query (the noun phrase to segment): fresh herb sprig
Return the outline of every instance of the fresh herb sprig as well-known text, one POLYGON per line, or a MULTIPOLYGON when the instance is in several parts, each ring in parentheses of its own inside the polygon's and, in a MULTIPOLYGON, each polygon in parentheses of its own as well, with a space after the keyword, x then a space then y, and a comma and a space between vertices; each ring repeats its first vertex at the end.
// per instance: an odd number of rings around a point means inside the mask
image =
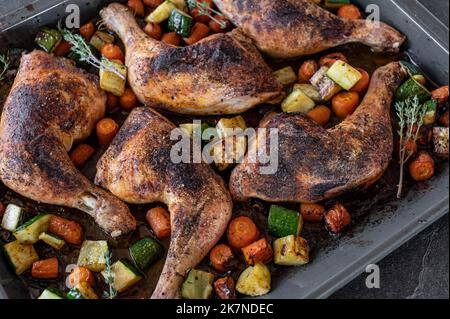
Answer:
POLYGON ((0 71, 1 69, 0 76, 0 81, 2 81, 5 79, 5 75, 9 68, 10 68, 11 64, 10 58, 8 53, 4 54, 0 54, 0 66, 1 64, 0 71))
POLYGON ((395 108, 399 122, 399 128, 398 133, 400 137, 400 144, 399 151, 400 177, 398 187, 397 197, 400 199, 402 195, 404 179, 404 167, 410 158, 414 155, 408 147, 408 143, 416 143, 418 139, 420 129, 423 125, 426 112, 426 108, 421 105, 417 96, 414 97, 403 102, 398 102, 395 104, 395 108))
POLYGON ((84 61, 95 67, 100 70, 104 70, 112 72, 121 78, 121 79, 126 80, 126 78, 118 71, 116 69, 110 60, 104 57, 100 60, 94 55, 90 47, 81 35, 72 33, 72 32, 66 29, 62 28, 60 23, 58 23, 58 29, 62 35, 65 41, 69 42, 72 46, 71 51, 75 53, 80 57, 80 61, 84 61))
POLYGON ((217 15, 221 17, 225 16, 220 12, 212 8, 207 1, 205 1, 191 0, 190 2, 192 7, 200 9, 199 10, 200 15, 205 15, 209 17, 209 18, 217 23, 218 23, 221 28, 222 29, 226 29, 227 25, 226 21, 220 20, 216 18, 215 18, 213 14, 217 15))
POLYGON ((114 277, 111 264, 112 257, 112 253, 113 252, 109 251, 105 254, 105 259, 106 267, 104 271, 104 273, 105 281, 108 286, 108 291, 104 291, 103 296, 105 298, 110 299, 114 299, 117 295, 117 291, 114 287, 114 277))

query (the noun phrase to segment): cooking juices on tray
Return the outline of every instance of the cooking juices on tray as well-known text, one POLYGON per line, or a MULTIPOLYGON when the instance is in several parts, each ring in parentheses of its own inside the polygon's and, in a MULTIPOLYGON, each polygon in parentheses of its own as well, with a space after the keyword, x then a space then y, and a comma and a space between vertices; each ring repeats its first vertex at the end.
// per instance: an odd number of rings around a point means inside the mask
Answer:
MULTIPOLYGON (((4 251, 13 271, 33 287, 33 296, 43 299, 87 299, 148 296, 150 287, 155 285, 154 275, 158 275, 171 233, 179 230, 170 223, 170 215, 165 208, 132 207, 137 212, 138 229, 123 240, 112 240, 99 232, 96 226, 89 225, 90 220, 64 218, 44 210, 34 211, 8 201, 0 204, 1 231, 4 251), (70 272, 63 274, 60 270, 71 264, 70 272)), ((180 297, 198 299, 214 297, 230 300, 240 295, 259 296, 271 291, 273 270, 279 267, 305 266, 310 260, 308 232, 302 231, 313 223, 324 224, 323 229, 335 234, 342 232, 352 221, 352 211, 338 199, 314 204, 304 202, 298 207, 292 204, 264 205, 259 215, 238 209, 226 227, 225 235, 216 243, 210 242, 211 249, 202 253, 208 256, 202 264, 188 271, 179 286, 180 297)), ((260 119, 270 111, 285 112, 280 117, 293 118, 297 117, 313 126, 312 121, 327 129, 332 129, 341 121, 346 122, 361 111, 360 106, 374 74, 372 56, 365 53, 364 58, 370 60, 369 64, 353 57, 351 46, 337 52, 325 53, 285 64, 280 64, 265 75, 269 79, 277 79, 270 91, 283 92, 280 96, 263 97, 274 105, 231 117, 208 117, 199 130, 215 129, 222 140, 234 139, 235 151, 230 158, 237 160, 239 150, 247 148, 247 140, 226 135, 226 129, 256 127, 260 119)), ((94 136, 70 150, 70 157, 77 169, 82 169, 108 147, 116 135, 123 120, 121 113, 129 114, 144 98, 132 89, 124 78, 130 75, 131 64, 124 65, 126 55, 116 35, 91 21, 74 31, 44 27, 35 39, 41 50, 71 59, 81 67, 95 72, 84 59, 93 58, 100 62, 100 86, 107 93, 106 106, 108 117, 98 120, 94 136), (88 50, 75 49, 85 43, 88 50)), ((404 72, 405 80, 394 94, 396 132, 394 158, 401 163, 404 179, 422 181, 433 177, 439 157, 448 158, 448 86, 430 92, 430 85, 425 75, 414 65, 403 62, 398 72, 404 72)), ((144 18, 143 31, 154 40, 161 41, 171 49, 195 44, 213 33, 226 33, 232 29, 231 24, 210 0, 191 1, 177 0, 129 0, 128 7, 138 19, 144 18)), ((347 20, 346 25, 362 23, 355 20, 362 16, 361 12, 347 1, 325 1, 324 6, 347 20)), ((190 118, 167 114, 189 135, 197 134, 198 129, 190 118)), ((131 15, 112 15, 105 10, 106 24, 120 29, 122 18, 135 27, 131 15)), ((216 156, 214 166, 226 181, 234 164, 223 160, 227 157, 216 156)), ((0 61, 0 78, 9 76, 5 71, 13 65, 3 55, 0 61)), ((226 12, 233 12, 233 1, 217 0, 216 4, 226 12)), ((325 24, 330 14, 315 8, 323 18, 318 25, 325 24)), ((218 68, 210 76, 223 77, 228 70, 218 68)), ((230 16, 234 23, 240 24, 240 16, 234 13, 230 16)), ((209 113, 208 107, 196 114, 209 113)), ((262 180, 252 181, 252 187, 262 180)), ((299 0, 298 4, 311 5, 299 0)), ((390 56, 386 62, 397 58, 390 56)), ((385 42, 394 48, 396 44, 385 42)))

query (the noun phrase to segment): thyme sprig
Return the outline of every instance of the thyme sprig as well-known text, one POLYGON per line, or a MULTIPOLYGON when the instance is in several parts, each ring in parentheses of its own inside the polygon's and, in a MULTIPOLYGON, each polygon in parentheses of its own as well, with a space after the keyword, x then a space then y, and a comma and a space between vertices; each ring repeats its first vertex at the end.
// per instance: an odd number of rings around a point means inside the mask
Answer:
POLYGON ((421 105, 417 96, 414 97, 403 102, 398 102, 395 104, 395 108, 399 122, 399 128, 398 132, 400 139, 399 155, 400 173, 400 177, 398 187, 397 198, 401 198, 403 189, 404 173, 404 166, 413 155, 413 153, 408 148, 408 143, 412 142, 414 143, 418 140, 420 128, 421 128, 424 122, 424 118, 427 110, 421 105))
POLYGON ((108 286, 108 291, 104 291, 103 296, 105 298, 110 299, 114 299, 117 295, 117 291, 114 287, 114 277, 111 264, 112 257, 112 253, 113 252, 109 251, 105 254, 105 261, 106 267, 104 271, 104 275, 105 281, 108 286))
POLYGON ((100 70, 105 70, 113 73, 120 77, 121 79, 126 80, 126 78, 118 71, 116 69, 110 60, 104 57, 100 60, 94 55, 90 47, 81 35, 75 34, 68 30, 61 27, 61 23, 58 23, 58 29, 62 35, 65 41, 69 42, 72 46, 71 51, 75 53, 80 57, 80 61, 84 61, 88 63, 96 68, 100 70))
POLYGON ((11 62, 9 57, 9 53, 5 53, 7 54, 0 54, 0 64, 2 65, 0 69, 1 70, 0 75, 0 81, 2 81, 5 79, 5 75, 11 65, 11 62))
POLYGON ((227 25, 226 21, 220 20, 214 17, 213 14, 218 15, 222 17, 224 17, 224 15, 220 12, 210 7, 209 2, 205 1, 192 0, 191 2, 195 7, 199 9, 200 16, 201 15, 205 15, 209 17, 210 19, 214 21, 220 25, 221 29, 226 29, 227 25))

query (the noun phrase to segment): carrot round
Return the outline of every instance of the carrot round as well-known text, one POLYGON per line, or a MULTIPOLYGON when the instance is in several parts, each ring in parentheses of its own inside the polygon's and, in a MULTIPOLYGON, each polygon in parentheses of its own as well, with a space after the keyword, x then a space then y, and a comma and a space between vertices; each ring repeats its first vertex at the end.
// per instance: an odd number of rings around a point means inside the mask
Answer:
POLYGON ((299 70, 298 78, 300 83, 308 83, 312 76, 317 72, 318 68, 318 67, 317 63, 313 60, 304 61, 299 70))
POLYGON ((138 16, 144 16, 145 12, 145 10, 144 5, 141 0, 129 0, 127 4, 127 5, 134 14, 138 16))
POLYGON ((230 22, 223 16, 219 15, 215 15, 214 18, 216 20, 211 19, 211 21, 209 21, 209 27, 213 32, 218 33, 224 33, 228 31, 230 27, 230 22), (221 22, 225 24, 218 23, 221 22))
POLYGON ((95 284, 95 280, 94 276, 90 270, 84 267, 78 266, 69 274, 67 282, 69 288, 72 288, 82 282, 85 282, 92 286, 95 284))
POLYGON ((357 68, 357 70, 361 73, 362 77, 351 89, 351 91, 352 91, 360 93, 366 91, 370 83, 370 76, 367 71, 364 70, 360 68, 357 68))
POLYGON ((62 40, 58 46, 57 46, 53 52, 56 56, 60 56, 61 57, 65 56, 71 51, 72 45, 68 42, 64 40, 62 40))
POLYGON ((228 242, 232 247, 236 249, 240 249, 247 246, 256 241, 259 237, 259 230, 251 219, 245 216, 241 216, 232 220, 228 228, 227 232, 227 236, 228 242))
POLYGON ((109 92, 107 92, 106 110, 109 112, 113 111, 118 106, 119 102, 119 98, 113 94, 109 92))
POLYGON ((210 258, 211 264, 216 271, 224 273, 232 269, 235 258, 232 249, 228 246, 224 244, 221 244, 214 247, 210 252, 210 258))
POLYGON ((208 26, 202 23, 197 22, 193 27, 191 33, 191 35, 187 38, 183 38, 186 43, 186 44, 191 45, 201 40, 207 36, 209 35, 210 29, 208 26))
POLYGON ((410 163, 409 168, 410 174, 414 180, 419 181, 425 181, 433 177, 435 172, 435 164, 433 158, 426 152, 422 152, 410 163))
POLYGON ((171 235, 171 231, 170 216, 166 209, 159 207, 151 209, 147 212, 146 217, 147 222, 148 222, 155 234, 159 239, 163 239, 171 235))
POLYGON ((354 113, 354 112, 358 106, 360 101, 358 93, 354 92, 342 92, 333 97, 332 101, 332 105, 333 111, 339 118, 344 119, 348 116, 354 113))
POLYGON ((409 155, 415 155, 417 153, 418 149, 418 147, 417 142, 412 139, 411 139, 406 142, 404 148, 405 146, 406 154, 409 155))
POLYGON ((211 18, 207 15, 202 13, 202 11, 198 8, 194 8, 190 11, 191 15, 196 22, 200 22, 205 24, 209 23, 210 19, 211 18))
POLYGON ((328 212, 325 217, 325 222, 327 227, 331 232, 336 233, 340 233, 344 228, 350 224, 351 220, 351 216, 343 205, 339 203, 336 203, 328 212))
POLYGON ((162 29, 160 25, 159 24, 151 23, 147 23, 143 30, 144 30, 144 32, 152 38, 158 40, 160 40, 162 36, 162 29))
POLYGON ((348 63, 348 60, 344 54, 337 52, 335 53, 328 54, 324 56, 319 60, 319 64, 320 66, 324 66, 331 67, 336 61, 340 60, 345 62, 348 63))
POLYGON ((273 251, 271 246, 265 238, 259 240, 243 248, 242 247, 242 252, 248 265, 254 265, 258 263, 262 263, 265 264, 271 261, 273 256, 273 251))
POLYGON ((329 108, 323 105, 319 105, 309 112, 308 111, 307 116, 314 120, 317 123, 322 126, 325 126, 329 121, 331 116, 331 112, 329 108))
POLYGON ((300 212, 304 221, 309 222, 316 223, 320 222, 324 219, 325 213, 325 208, 323 205, 315 204, 310 204, 302 203, 300 206, 300 212))
POLYGON ((76 167, 80 169, 81 168, 82 168, 89 159, 95 152, 95 149, 90 146, 91 145, 84 144, 80 144, 72 150, 70 154, 70 158, 75 166, 76 167))
POLYGON ((132 89, 128 88, 126 88, 123 95, 119 98, 120 102, 120 106, 126 111, 129 112, 138 106, 139 102, 137 98, 132 89))
POLYGON ((174 32, 170 32, 164 34, 161 39, 162 42, 176 46, 179 46, 181 42, 181 37, 174 32))
POLYGON ((119 60, 123 63, 125 59, 124 54, 119 46, 115 45, 111 43, 107 43, 109 44, 106 44, 102 47, 101 52, 103 56, 110 60, 119 60))
POLYGON ((33 263, 31 273, 33 278, 42 279, 54 279, 58 278, 59 274, 59 266, 58 259, 56 258, 51 258, 49 259, 48 259, 37 261, 33 263))
POLYGON ((164 0, 143 0, 144 5, 149 7, 151 8, 155 8, 159 6, 163 1, 164 0))
POLYGON ((99 143, 102 147, 107 146, 112 140, 115 136, 119 130, 119 125, 112 119, 108 118, 104 118, 97 123, 96 127, 96 131, 99 143))
POLYGON ((86 40, 90 40, 93 35, 95 31, 95 27, 93 23, 92 22, 88 22, 80 27, 79 31, 81 36, 83 36, 86 40))
POLYGON ((432 94, 432 99, 439 100, 437 101, 441 104, 444 103, 448 100, 449 94, 449 87, 448 85, 439 88, 431 92, 432 94))
POLYGON ((339 17, 351 20, 355 20, 362 19, 362 15, 361 12, 358 7, 352 4, 348 4, 341 7, 340 7, 337 13, 337 14, 339 17))
POLYGON ((48 229, 49 232, 58 236, 62 238, 67 242, 74 245, 80 245, 83 240, 83 231, 81 226, 77 223, 58 216, 53 215, 50 219, 48 229))

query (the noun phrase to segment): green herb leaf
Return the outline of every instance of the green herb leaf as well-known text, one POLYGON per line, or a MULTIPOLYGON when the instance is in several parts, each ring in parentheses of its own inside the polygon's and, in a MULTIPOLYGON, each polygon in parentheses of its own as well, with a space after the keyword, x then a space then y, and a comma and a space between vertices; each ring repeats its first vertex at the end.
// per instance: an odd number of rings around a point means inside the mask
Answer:
POLYGON ((2 81, 5 79, 5 75, 9 68, 10 68, 11 62, 9 58, 9 53, 5 53, 7 54, 0 54, 0 64, 1 66, 0 71, 1 69, 0 76, 0 81, 2 81))
POLYGON ((109 251, 105 254, 105 259, 106 267, 104 272, 105 276, 105 280, 106 284, 108 284, 109 289, 103 293, 103 297, 109 299, 114 299, 117 295, 117 291, 114 287, 114 276, 112 270, 111 263, 112 257, 112 253, 113 252, 109 251))

